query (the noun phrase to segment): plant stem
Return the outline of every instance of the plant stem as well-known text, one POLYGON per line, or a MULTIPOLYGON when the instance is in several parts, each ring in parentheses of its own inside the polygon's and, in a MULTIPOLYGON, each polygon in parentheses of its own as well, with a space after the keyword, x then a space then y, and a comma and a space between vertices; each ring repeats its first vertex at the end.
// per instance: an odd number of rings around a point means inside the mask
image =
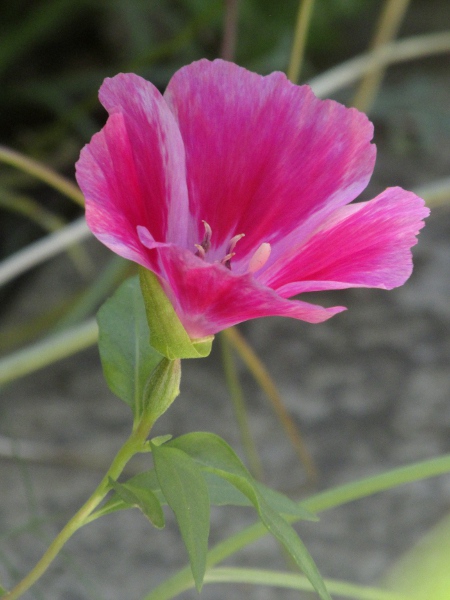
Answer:
MULTIPOLYGON (((229 567, 210 569, 205 575, 204 584, 217 583, 228 583, 232 582, 300 590, 314 592, 313 588, 311 584, 305 576, 296 574, 291 572, 284 572, 246 568, 229 567)), ((346 598, 360 600, 408 600, 406 596, 393 592, 377 588, 352 584, 342 581, 328 579, 324 579, 330 593, 346 598)))
POLYGON ((151 424, 144 419, 141 423, 133 432, 118 452, 105 476, 89 499, 69 521, 53 541, 34 568, 9 592, 2 596, 2 600, 16 600, 26 591, 44 574, 59 552, 72 535, 86 523, 90 515, 101 502, 110 490, 109 479, 117 479, 130 459, 137 453, 143 450, 145 441, 151 428, 151 424))
POLYGON ((290 60, 287 72, 287 76, 290 81, 294 83, 298 82, 303 60, 308 30, 314 2, 314 0, 300 0, 293 43, 292 47, 290 60))

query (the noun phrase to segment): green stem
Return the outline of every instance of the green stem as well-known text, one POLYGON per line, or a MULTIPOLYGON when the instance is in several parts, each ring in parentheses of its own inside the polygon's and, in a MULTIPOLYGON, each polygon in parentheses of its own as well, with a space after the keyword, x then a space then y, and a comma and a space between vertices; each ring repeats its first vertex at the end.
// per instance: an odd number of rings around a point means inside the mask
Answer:
MULTIPOLYGON (((315 513, 333 508, 355 500, 360 499, 397 486, 450 472, 450 455, 443 456, 393 470, 389 472, 350 483, 315 495, 301 502, 302 506, 315 513)), ((245 547, 258 540, 268 533, 266 529, 260 522, 248 527, 218 544, 208 553, 207 564, 207 570, 245 547)), ((168 600, 180 593, 194 586, 190 568, 186 567, 164 582, 147 595, 143 600, 168 600)), ((288 521, 293 522, 299 519, 292 518, 288 521)))
POLYGON ((144 418, 140 425, 132 433, 128 439, 118 452, 105 476, 89 499, 69 521, 49 546, 47 550, 33 569, 9 592, 2 596, 2 600, 16 600, 26 591, 43 575, 70 537, 88 521, 90 515, 105 497, 110 490, 109 479, 117 479, 130 459, 137 453, 143 451, 146 438, 151 428, 150 424, 144 418))
MULTIPOLYGON (((205 575, 204 583, 244 583, 314 592, 314 588, 305 576, 287 572, 283 572, 271 570, 264 570, 244 568, 226 567, 228 568, 218 568, 209 570, 205 575)), ((392 592, 372 587, 362 586, 336 580, 326 579, 325 581, 328 591, 334 595, 357 600, 408 600, 405 596, 392 592)))

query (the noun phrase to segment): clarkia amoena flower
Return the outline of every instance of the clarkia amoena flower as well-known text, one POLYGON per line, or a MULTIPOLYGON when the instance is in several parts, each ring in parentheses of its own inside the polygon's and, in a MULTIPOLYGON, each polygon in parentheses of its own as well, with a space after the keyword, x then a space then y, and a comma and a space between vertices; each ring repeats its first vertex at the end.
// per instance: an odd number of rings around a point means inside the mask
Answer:
POLYGON ((367 185, 374 168, 376 149, 371 142, 373 127, 365 115, 330 100, 318 100, 308 86, 295 86, 279 71, 263 77, 229 62, 200 60, 176 72, 163 95, 149 82, 133 74, 120 74, 103 82, 99 97, 110 116, 105 126, 82 151, 77 166, 77 180, 85 196, 87 223, 97 238, 116 253, 156 273, 190 338, 201 338, 248 319, 279 314, 317 324, 346 309, 339 307, 326 308, 290 298, 303 292, 358 287, 394 288, 404 283, 412 271, 411 249, 429 211, 421 198, 398 187, 389 188, 369 202, 351 203, 367 185))

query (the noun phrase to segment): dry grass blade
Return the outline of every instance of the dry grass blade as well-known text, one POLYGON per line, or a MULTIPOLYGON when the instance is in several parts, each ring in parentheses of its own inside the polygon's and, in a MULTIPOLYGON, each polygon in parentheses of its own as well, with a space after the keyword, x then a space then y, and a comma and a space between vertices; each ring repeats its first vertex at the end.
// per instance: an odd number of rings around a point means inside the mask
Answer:
POLYGON ((69 180, 55 172, 41 163, 31 159, 17 152, 0 145, 0 161, 15 167, 32 176, 46 183, 84 208, 84 198, 77 186, 69 180))
POLYGON ((286 409, 282 399, 273 381, 262 362, 256 354, 236 328, 232 327, 224 331, 223 334, 230 342, 236 350, 257 382, 264 391, 270 400, 276 415, 284 429, 292 445, 305 469, 309 482, 314 483, 318 477, 318 472, 313 460, 299 431, 286 409))
POLYGON ((224 27, 222 43, 220 54, 221 58, 230 61, 234 59, 236 46, 238 18, 239 4, 239 0, 225 0, 224 27))
MULTIPOLYGON (((35 223, 45 231, 51 233, 64 228, 68 223, 56 214, 43 206, 37 201, 27 196, 15 194, 2 189, 0 193, 0 207, 11 212, 21 215, 35 223)), ((72 260, 75 267, 82 276, 87 276, 92 270, 92 264, 89 256, 85 250, 81 245, 76 245, 68 248, 67 252, 72 260)))
POLYGON ((362 75, 373 72, 392 64, 404 62, 437 54, 450 52, 450 32, 444 32, 420 35, 387 44, 371 52, 353 58, 315 77, 308 82, 317 96, 325 97, 342 89, 358 80, 362 75))
POLYGON ((230 394, 241 435, 241 439, 244 450, 248 460, 250 470, 255 478, 259 480, 263 480, 263 468, 251 433, 244 401, 244 396, 233 358, 230 340, 224 335, 220 335, 223 368, 228 389, 230 394))
POLYGON ((46 237, 31 244, 11 256, 0 263, 0 285, 3 285, 28 270, 63 251, 78 242, 90 236, 91 233, 86 224, 84 216, 69 225, 61 229, 46 236, 46 237))
MULTIPOLYGON (((409 0, 386 0, 378 22, 376 27, 374 36, 370 45, 370 49, 374 50, 384 45, 393 40, 396 36, 409 4, 409 0)), ((381 68, 377 70, 366 74, 362 80, 353 100, 353 106, 362 111, 367 112, 371 109, 381 82, 385 70, 381 68)))

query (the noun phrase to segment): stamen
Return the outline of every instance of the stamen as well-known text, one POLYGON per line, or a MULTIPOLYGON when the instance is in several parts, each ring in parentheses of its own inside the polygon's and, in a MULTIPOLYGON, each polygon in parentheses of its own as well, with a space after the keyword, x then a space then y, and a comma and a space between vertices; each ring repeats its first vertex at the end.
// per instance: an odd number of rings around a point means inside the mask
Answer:
POLYGON ((227 268, 231 270, 231 260, 234 255, 235 257, 235 253, 233 251, 232 253, 228 253, 221 261, 221 265, 222 264, 227 268))
POLYGON ((238 241, 246 235, 242 233, 235 236, 231 239, 227 250, 227 254, 232 252, 234 249, 238 241))
POLYGON ((196 249, 197 247, 197 252, 194 254, 204 260, 206 253, 203 247, 199 244, 195 244, 196 249))
POLYGON ((202 220, 205 230, 204 238, 201 244, 194 244, 198 251, 194 254, 200 258, 204 259, 206 254, 210 248, 211 244, 212 230, 209 224, 204 220, 202 220))
POLYGON ((233 251, 237 243, 241 238, 245 236, 245 234, 239 234, 237 235, 236 235, 230 240, 225 257, 221 260, 221 264, 222 264, 226 267, 231 270, 231 261, 232 257, 236 254, 233 251))
POLYGON ((271 253, 271 247, 269 243, 265 242, 260 245, 251 258, 249 264, 248 271, 252 273, 256 272, 264 266, 269 258, 271 253))
POLYGON ((205 252, 206 254, 210 248, 211 244, 212 230, 209 224, 204 220, 202 220, 205 230, 205 235, 201 245, 205 252))

